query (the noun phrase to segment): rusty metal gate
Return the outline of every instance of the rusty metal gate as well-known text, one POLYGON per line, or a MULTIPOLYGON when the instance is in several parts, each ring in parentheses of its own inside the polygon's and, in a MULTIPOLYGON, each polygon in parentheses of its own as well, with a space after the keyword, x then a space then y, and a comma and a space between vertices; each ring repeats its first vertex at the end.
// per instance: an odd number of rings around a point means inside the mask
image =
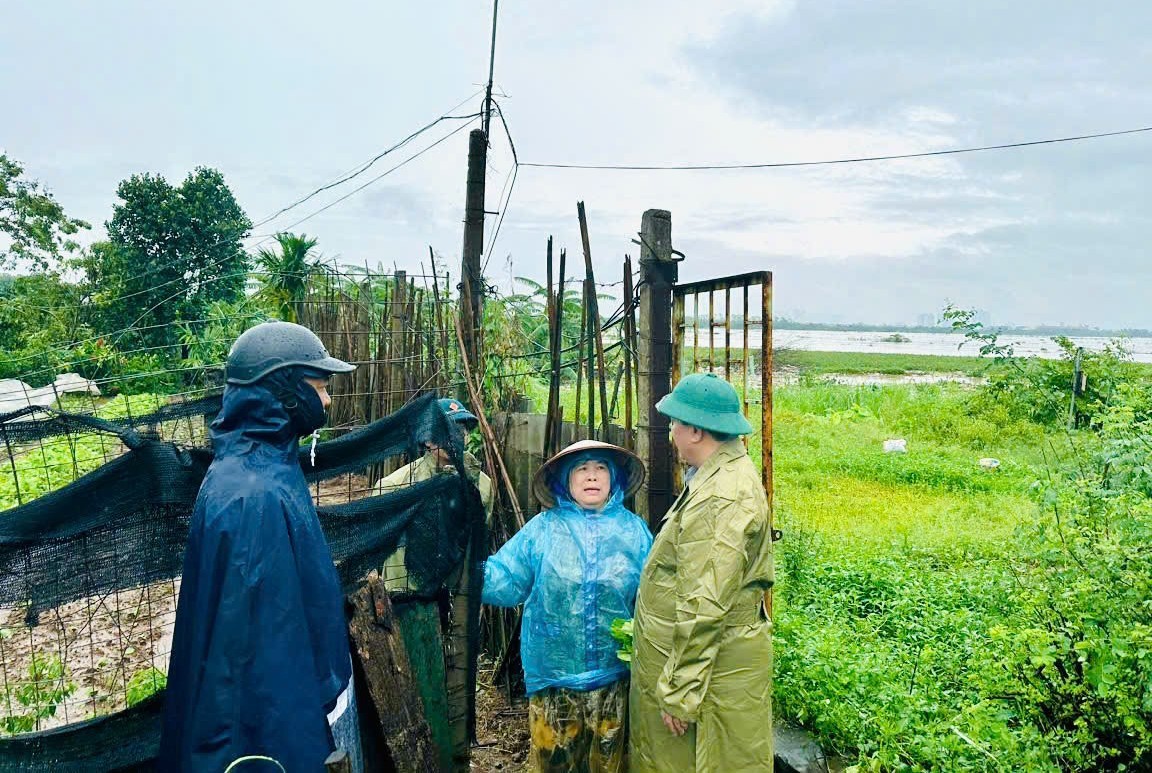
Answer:
MULTIPOLYGON (((673 388, 682 376, 697 372, 711 372, 728 380, 741 395, 744 415, 759 431, 761 477, 769 505, 769 525, 773 540, 780 537, 774 526, 773 509, 772 328, 772 275, 768 270, 677 285, 673 287, 672 354, 671 381, 673 388)), ((681 465, 674 465, 674 491, 682 488, 681 465)), ((745 439, 754 455, 755 435, 745 439)), ((771 592, 765 595, 771 612, 771 592)))

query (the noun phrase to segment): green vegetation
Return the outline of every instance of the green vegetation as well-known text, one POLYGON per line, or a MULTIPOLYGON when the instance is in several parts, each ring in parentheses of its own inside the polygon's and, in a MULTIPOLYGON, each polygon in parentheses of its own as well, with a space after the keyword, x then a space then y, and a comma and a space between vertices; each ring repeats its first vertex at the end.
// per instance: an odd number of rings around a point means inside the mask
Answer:
POLYGON ((634 650, 634 628, 632 619, 615 619, 612 624, 611 631, 612 637, 621 645, 617 651, 617 658, 630 664, 634 650))
POLYGON ((977 377, 985 375, 990 366, 989 360, 976 356, 947 356, 899 354, 823 352, 795 350, 778 350, 774 355, 774 365, 776 369, 795 368, 812 375, 877 373, 895 375, 904 375, 914 373, 956 373, 977 377))
POLYGON ((58 202, 35 181, 25 179, 22 164, 0 152, 0 232, 5 238, 0 241, 0 270, 8 270, 25 266, 40 271, 55 268, 60 259, 77 248, 76 242, 68 238, 91 226, 86 222, 68 217, 58 202))
MULTIPOLYGON (((121 451, 120 440, 109 435, 94 432, 54 437, 28 446, 11 448, 12 462, 0 467, 0 511, 15 507, 68 484, 116 457, 121 451)), ((149 393, 131 396, 121 395, 105 402, 95 411, 98 417, 109 419, 123 418, 128 415, 141 415, 158 410, 166 402, 163 396, 149 393)), ((74 399, 66 400, 62 408, 82 412, 91 412, 90 403, 74 399)))
POLYGON ((806 380, 778 388, 775 397, 776 520, 786 537, 779 545, 776 605, 776 701, 781 717, 812 730, 826 747, 866 770, 1137 770, 1152 765, 1152 616, 1147 603, 1152 583, 1152 478, 1146 459, 1152 444, 1152 398, 1120 351, 1082 362, 1098 391, 1081 396, 1080 430, 1065 431, 1069 391, 1044 375, 1071 367, 1071 359, 1045 363, 1000 357, 988 386, 967 389, 956 385, 851 387, 806 380), (884 454, 881 442, 897 436, 908 440, 907 454, 884 454), (988 471, 977 463, 985 455, 1000 459, 1000 468, 988 471), (1052 402, 1063 410, 1036 411, 1052 402))
MULTIPOLYGON (((76 691, 76 685, 67 679, 66 670, 59 657, 34 653, 28 668, 26 678, 3 686, 3 705, 7 707, 8 714, 0 719, 0 731, 10 734, 26 733, 37 729, 42 721, 55 716, 58 706, 76 691)), ((0 639, 9 639, 13 633, 8 629, 0 629, 0 639)))
POLYGON ((128 681, 126 688, 126 704, 129 708, 145 700, 166 687, 167 679, 166 674, 154 667, 150 666, 135 673, 128 681))
MULTIPOLYGON (((800 322, 786 318, 774 318, 773 327, 778 330, 815 330, 845 332, 878 332, 927 333, 938 334, 956 332, 946 315, 941 325, 905 325, 893 324, 800 322)), ((1135 328, 1127 329, 1105 329, 1082 326, 1063 326, 1043 325, 1041 326, 1000 326, 991 328, 1000 334, 1047 336, 1051 337, 1070 336, 1110 337, 1152 337, 1152 330, 1135 328)))

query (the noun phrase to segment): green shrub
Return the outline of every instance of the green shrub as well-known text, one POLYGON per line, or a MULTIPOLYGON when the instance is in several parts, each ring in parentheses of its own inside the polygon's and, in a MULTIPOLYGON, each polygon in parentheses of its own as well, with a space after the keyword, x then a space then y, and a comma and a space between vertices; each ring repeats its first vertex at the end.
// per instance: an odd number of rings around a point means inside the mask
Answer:
MULTIPOLYGON (((68 681, 64 666, 57 656, 34 653, 27 672, 27 679, 4 687, 4 705, 9 714, 0 719, 0 729, 9 734, 30 732, 39 728, 41 721, 55 716, 58 706, 77 690, 75 683, 68 681)), ((0 629, 0 637, 7 638, 11 635, 9 629, 0 629)))
POLYGON ((149 667, 135 673, 129 680, 126 687, 126 699, 127 707, 131 707, 145 700, 166 687, 166 675, 154 667, 149 667))

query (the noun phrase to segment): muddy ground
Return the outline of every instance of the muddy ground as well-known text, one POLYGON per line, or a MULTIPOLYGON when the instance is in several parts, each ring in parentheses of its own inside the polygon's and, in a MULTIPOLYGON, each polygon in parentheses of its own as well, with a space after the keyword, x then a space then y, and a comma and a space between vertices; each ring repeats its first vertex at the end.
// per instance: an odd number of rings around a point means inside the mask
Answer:
POLYGON ((475 771, 501 771, 507 773, 522 773, 528 771, 527 758, 530 742, 527 717, 527 700, 522 696, 510 702, 504 684, 493 684, 493 671, 490 664, 482 660, 478 677, 477 706, 477 746, 472 749, 471 768, 475 771))

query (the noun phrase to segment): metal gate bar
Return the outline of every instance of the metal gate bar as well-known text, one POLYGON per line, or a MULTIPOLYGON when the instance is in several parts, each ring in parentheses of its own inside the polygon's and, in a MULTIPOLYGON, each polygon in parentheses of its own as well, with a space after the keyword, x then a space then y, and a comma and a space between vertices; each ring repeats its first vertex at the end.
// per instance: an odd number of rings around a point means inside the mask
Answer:
MULTIPOLYGON (((761 478, 769 504, 769 526, 774 529, 772 512, 773 476, 772 363, 772 274, 768 270, 677 285, 673 287, 673 352, 671 382, 674 388, 686 370, 687 361, 684 350, 687 327, 685 309, 687 297, 692 295, 693 313, 691 331, 692 340, 691 373, 700 369, 700 333, 699 296, 706 293, 708 297, 707 344, 708 348, 707 371, 716 371, 715 341, 716 328, 722 325, 724 332, 724 378, 732 384, 732 289, 742 289, 741 329, 742 365, 742 396, 744 416, 750 416, 749 384, 751 371, 749 333, 754 328, 760 328, 761 456, 761 478), (750 319, 750 289, 760 286, 761 296, 760 320, 750 319), (715 318, 715 292, 724 290, 724 312, 722 322, 715 318)), ((674 467, 674 483, 677 490, 683 487, 679 465, 674 467)))

